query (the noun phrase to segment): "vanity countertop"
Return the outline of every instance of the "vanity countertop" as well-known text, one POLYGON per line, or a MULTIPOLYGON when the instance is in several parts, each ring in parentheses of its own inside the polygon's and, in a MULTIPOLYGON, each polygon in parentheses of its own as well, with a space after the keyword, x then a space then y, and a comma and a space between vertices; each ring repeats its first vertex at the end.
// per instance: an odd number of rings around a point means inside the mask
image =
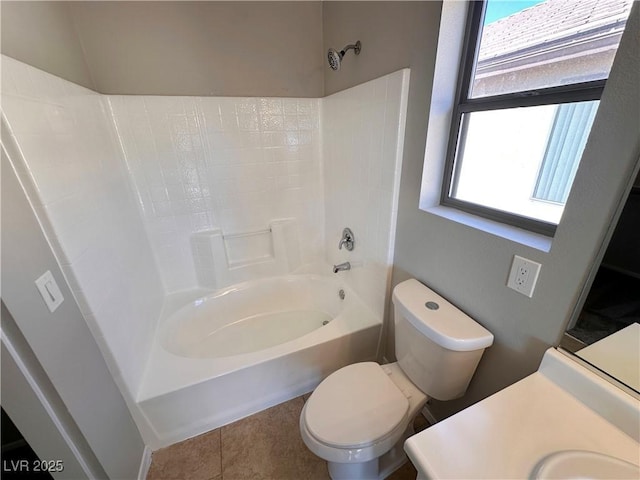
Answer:
POLYGON ((549 349, 537 372, 472 406, 408 439, 404 447, 422 478, 483 479, 529 479, 536 465, 545 457, 555 452, 566 450, 585 450, 603 453, 636 464, 640 463, 640 402, 635 398, 617 389, 601 378, 554 349, 549 349))

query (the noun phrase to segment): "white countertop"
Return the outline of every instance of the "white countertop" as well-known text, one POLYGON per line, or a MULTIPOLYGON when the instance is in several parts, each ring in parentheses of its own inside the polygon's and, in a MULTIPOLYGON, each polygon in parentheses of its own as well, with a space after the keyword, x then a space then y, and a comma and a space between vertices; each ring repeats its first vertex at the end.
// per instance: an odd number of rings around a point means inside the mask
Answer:
POLYGON ((607 454, 636 464, 640 463, 640 445, 632 432, 640 430, 640 409, 638 400, 612 387, 592 372, 579 372, 567 381, 569 387, 561 386, 559 381, 574 367, 562 364, 557 368, 549 364, 555 362, 574 362, 551 348, 546 354, 539 371, 472 406, 408 439, 404 447, 420 474, 426 478, 479 479, 505 479, 528 478, 538 462, 547 455, 562 450, 588 450, 607 454), (586 379, 604 390, 604 395, 594 394, 592 385, 586 387, 581 383, 586 379), (581 393, 588 393, 590 408, 574 396, 581 393), (608 415, 610 409, 617 412, 608 415))

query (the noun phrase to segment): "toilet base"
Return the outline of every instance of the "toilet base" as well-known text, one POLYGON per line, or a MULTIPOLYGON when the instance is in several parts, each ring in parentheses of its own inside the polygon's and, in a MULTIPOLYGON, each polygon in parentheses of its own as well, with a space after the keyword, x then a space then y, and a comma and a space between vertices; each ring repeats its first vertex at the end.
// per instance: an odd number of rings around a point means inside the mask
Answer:
POLYGON ((380 457, 371 460, 366 462, 356 463, 347 463, 327 462, 330 478, 333 480, 383 480, 393 473, 409 460, 403 448, 405 442, 407 438, 415 433, 411 422, 399 440, 390 450, 380 457))
POLYGON ((352 480, 356 479, 369 480, 378 480, 378 467, 379 459, 375 458, 367 462, 357 463, 345 463, 327 462, 330 478, 333 480, 352 480))

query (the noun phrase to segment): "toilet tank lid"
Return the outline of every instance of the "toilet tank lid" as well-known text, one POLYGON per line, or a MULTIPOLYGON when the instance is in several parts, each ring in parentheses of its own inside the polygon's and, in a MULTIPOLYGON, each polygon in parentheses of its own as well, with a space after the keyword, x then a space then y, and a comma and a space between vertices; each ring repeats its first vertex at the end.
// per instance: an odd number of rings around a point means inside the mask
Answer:
POLYGON ((392 297, 394 305, 405 318, 419 331, 433 341, 444 348, 455 351, 471 351, 486 348, 493 344, 493 335, 474 320, 442 297, 415 279, 410 279, 399 284, 394 288, 392 297))

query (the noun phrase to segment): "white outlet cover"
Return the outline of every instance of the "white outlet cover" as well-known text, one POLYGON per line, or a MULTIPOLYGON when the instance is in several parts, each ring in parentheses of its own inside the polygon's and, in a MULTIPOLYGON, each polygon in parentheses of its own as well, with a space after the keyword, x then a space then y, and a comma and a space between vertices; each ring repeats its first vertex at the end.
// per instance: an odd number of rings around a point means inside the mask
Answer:
POLYGON ((533 294, 540 270, 541 264, 517 255, 514 256, 507 284, 507 286, 518 292, 531 298, 533 294))
POLYGON ((43 275, 36 280, 35 283, 42 297, 50 311, 50 312, 54 312, 64 300, 63 296, 53 276, 50 271, 46 271, 43 275))

